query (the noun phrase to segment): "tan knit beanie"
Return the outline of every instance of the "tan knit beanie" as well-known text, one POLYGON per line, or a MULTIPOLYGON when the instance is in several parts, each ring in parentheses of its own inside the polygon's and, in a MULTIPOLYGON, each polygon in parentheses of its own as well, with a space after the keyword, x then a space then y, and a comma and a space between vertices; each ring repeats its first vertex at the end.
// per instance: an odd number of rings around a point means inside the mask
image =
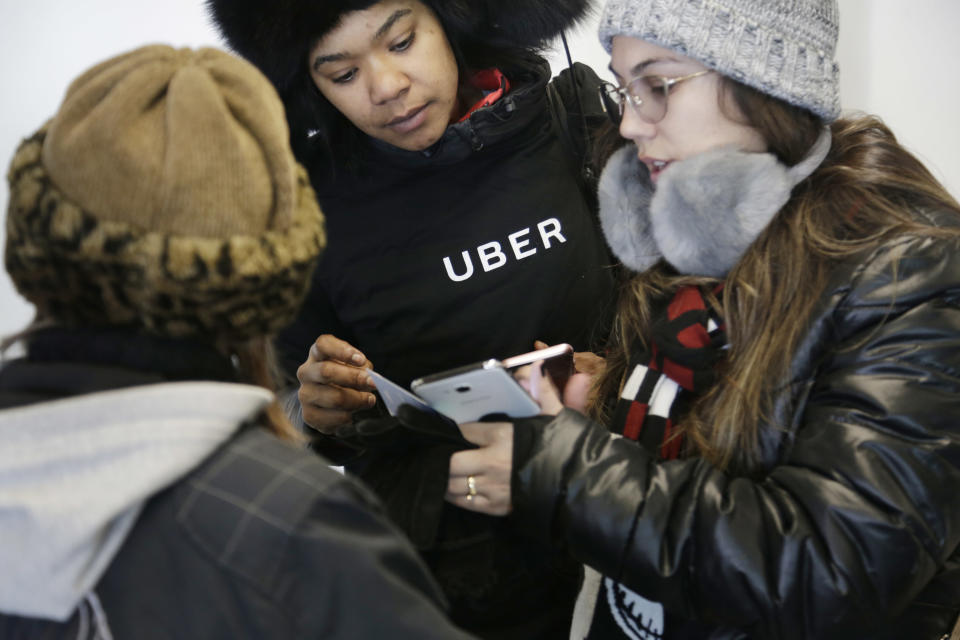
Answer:
POLYGON ((325 242, 321 216, 305 173, 292 157, 283 107, 269 82, 250 64, 216 49, 178 50, 157 44, 129 52, 95 66, 72 83, 55 118, 20 147, 11 164, 5 264, 18 290, 44 313, 65 324, 136 325, 164 335, 207 335, 243 338, 268 333, 290 322, 305 292, 315 258, 325 242))

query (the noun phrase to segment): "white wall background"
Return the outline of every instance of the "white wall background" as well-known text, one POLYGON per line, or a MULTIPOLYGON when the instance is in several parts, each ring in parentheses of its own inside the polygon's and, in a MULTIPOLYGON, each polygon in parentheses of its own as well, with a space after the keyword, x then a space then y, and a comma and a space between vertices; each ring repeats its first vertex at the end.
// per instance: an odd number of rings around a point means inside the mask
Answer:
MULTIPOLYGON (((839 0, 841 12, 840 60, 842 101, 845 109, 869 111, 881 115, 899 136, 902 142, 922 158, 955 196, 960 196, 960 117, 956 116, 960 102, 960 40, 955 33, 960 22, 960 3, 956 0, 839 0)), ((2 1, 0 8, 0 164, 4 173, 19 139, 32 133, 55 112, 70 81, 96 62, 145 43, 160 42, 181 46, 217 45, 218 37, 208 23, 201 0, 168 0, 150 3, 133 0, 89 0, 80 3, 63 0, 2 1)), ((32 307, 16 293, 5 272, 0 273, 0 337, 22 329, 32 317, 32 307)), ((596 19, 568 35, 574 59, 588 63, 608 78, 608 58, 595 39, 596 19)), ((550 57, 556 72, 567 63, 561 50, 550 57)), ((0 202, 5 213, 9 190, 5 178, 0 186, 0 202)), ((0 227, 0 247, 5 239, 0 227)))

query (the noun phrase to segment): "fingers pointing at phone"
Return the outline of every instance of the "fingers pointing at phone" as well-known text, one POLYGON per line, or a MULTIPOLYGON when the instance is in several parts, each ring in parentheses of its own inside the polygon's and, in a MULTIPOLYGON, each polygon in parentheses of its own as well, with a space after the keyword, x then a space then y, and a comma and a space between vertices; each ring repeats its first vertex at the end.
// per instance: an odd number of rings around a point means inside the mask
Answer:
POLYGON ((372 368, 372 363, 358 350, 350 344, 331 335, 326 334, 319 337, 311 347, 306 361, 298 368, 297 375, 300 385, 298 396, 302 407, 305 424, 324 433, 332 433, 337 426, 349 422, 353 411, 374 406, 376 398, 371 391, 375 388, 367 370, 372 368))

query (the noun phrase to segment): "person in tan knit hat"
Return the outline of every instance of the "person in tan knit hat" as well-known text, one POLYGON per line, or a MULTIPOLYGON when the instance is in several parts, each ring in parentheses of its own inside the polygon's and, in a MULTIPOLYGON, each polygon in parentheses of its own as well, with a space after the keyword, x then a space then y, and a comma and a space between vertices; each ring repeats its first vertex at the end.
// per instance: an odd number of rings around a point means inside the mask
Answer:
POLYGON ((40 316, 67 325, 131 325, 163 336, 214 336, 241 340, 264 335, 286 324, 301 301, 313 262, 325 240, 320 215, 308 182, 290 152, 282 108, 271 87, 244 62, 212 49, 193 51, 154 46, 128 53, 94 67, 73 82, 57 115, 19 148, 11 165, 6 266, 19 292, 36 305, 40 316))
POLYGON ((37 322, 21 336, 27 354, 0 367, 0 567, 0 637, 358 637, 461 638, 442 613, 442 596, 408 542, 389 525, 371 494, 292 442, 295 432, 274 404, 269 345, 271 335, 295 315, 325 240, 322 216, 304 171, 292 157, 282 105, 269 82, 252 65, 216 49, 180 49, 146 46, 97 65, 73 81, 56 116, 20 145, 10 166, 5 265, 16 287, 37 309, 37 322))

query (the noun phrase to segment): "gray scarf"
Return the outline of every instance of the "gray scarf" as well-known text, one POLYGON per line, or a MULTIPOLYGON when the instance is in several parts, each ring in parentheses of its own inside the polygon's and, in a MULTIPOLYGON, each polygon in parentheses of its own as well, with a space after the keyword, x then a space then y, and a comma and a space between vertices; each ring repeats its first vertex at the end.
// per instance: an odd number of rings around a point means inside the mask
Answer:
POLYGON ((729 146, 711 150, 672 164, 663 172, 655 189, 644 165, 638 160, 636 145, 630 144, 616 152, 607 163, 599 182, 600 222, 606 238, 615 255, 629 268, 640 273, 662 258, 683 274, 724 277, 789 199, 792 189, 815 171, 830 150, 831 133, 826 127, 805 158, 792 167, 785 167, 773 154, 745 152, 729 146))
POLYGON ((268 390, 250 385, 207 382, 170 382, 88 394, 0 411, 0 586, 0 613, 66 622, 77 608, 83 617, 87 605, 94 610, 101 633, 107 626, 93 589, 118 554, 146 501, 190 472, 237 431, 241 423, 258 415, 274 397, 268 390))

